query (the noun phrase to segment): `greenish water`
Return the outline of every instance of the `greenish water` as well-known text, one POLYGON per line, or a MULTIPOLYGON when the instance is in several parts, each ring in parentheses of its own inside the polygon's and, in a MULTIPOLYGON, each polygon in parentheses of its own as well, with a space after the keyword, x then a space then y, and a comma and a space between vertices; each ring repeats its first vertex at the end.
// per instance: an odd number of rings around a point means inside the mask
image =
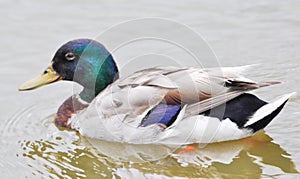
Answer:
MULTIPOLYGON (((61 102, 80 88, 68 82, 61 82, 30 92, 21 93, 17 91, 19 85, 43 71, 50 62, 57 47, 68 40, 81 37, 97 38, 100 42, 107 42, 107 37, 98 36, 111 27, 122 22, 143 17, 158 17, 170 19, 186 25, 196 32, 201 34, 218 57, 221 66, 233 66, 251 64, 261 64, 248 75, 256 80, 280 80, 284 84, 255 91, 256 94, 265 99, 270 100, 279 95, 295 91, 299 93, 300 73, 300 5, 298 1, 256 1, 246 2, 234 0, 225 2, 221 1, 208 2, 204 1, 179 1, 165 2, 155 1, 106 1, 91 1, 87 2, 75 1, 20 1, 14 0, 10 1, 2 0, 0 4, 1 14, 0 73, 1 89, 0 108, 1 114, 0 165, 3 178, 77 178, 105 178, 178 178, 182 177, 199 178, 299 178, 300 160, 300 132, 299 111, 300 99, 298 94, 290 100, 280 115, 267 127, 265 131, 254 137, 238 141, 206 145, 194 144, 195 151, 184 151, 182 146, 132 145, 113 143, 85 138, 71 131, 57 129, 53 122, 53 116, 61 102)), ((184 60, 180 65, 191 65, 183 53, 157 41, 150 40, 131 44, 117 50, 114 56, 124 74, 129 73, 137 69, 159 64, 168 64, 168 58, 174 56, 184 60), (163 59, 161 55, 153 62, 154 53, 160 53, 168 51, 163 59)), ((113 40, 131 36, 129 31, 121 31, 113 40)), ((114 44, 105 43, 109 49, 115 49, 114 44)), ((187 37, 183 35, 175 38, 183 39, 187 37)), ((161 34, 161 29, 157 28, 157 34, 161 34)), ((192 45, 200 42, 191 40, 192 45)), ((213 66, 215 62, 207 62, 213 66)))

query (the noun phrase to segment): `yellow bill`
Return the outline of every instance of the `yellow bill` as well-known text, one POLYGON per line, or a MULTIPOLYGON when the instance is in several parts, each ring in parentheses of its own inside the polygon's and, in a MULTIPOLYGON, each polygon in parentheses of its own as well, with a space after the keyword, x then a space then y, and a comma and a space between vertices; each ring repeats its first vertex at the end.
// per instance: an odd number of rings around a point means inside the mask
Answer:
POLYGON ((31 90, 47 84, 48 84, 61 80, 61 76, 56 73, 53 69, 52 66, 49 66, 44 72, 44 73, 40 75, 35 78, 25 82, 26 83, 23 83, 19 89, 19 91, 31 90))

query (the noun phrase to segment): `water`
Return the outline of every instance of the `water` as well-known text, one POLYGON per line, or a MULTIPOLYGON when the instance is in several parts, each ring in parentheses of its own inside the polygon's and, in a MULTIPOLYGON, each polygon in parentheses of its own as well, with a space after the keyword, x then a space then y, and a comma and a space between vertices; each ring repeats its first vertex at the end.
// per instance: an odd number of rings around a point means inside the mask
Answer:
MULTIPOLYGON (((2 177, 7 178, 76 177, 80 178, 87 177, 128 178, 139 177, 156 178, 183 177, 258 178, 262 177, 285 178, 299 178, 300 160, 300 135, 299 110, 300 98, 298 94, 292 98, 279 116, 261 133, 253 138, 219 144, 201 145, 191 145, 197 150, 184 152, 182 147, 146 145, 126 145, 88 139, 70 131, 57 129, 53 122, 53 116, 61 102, 73 93, 74 87, 70 82, 61 82, 30 92, 17 92, 20 84, 40 73, 49 63, 57 47, 68 40, 81 37, 96 37, 109 28, 125 21, 143 17, 160 17, 170 19, 186 25, 204 37, 219 58, 219 63, 223 66, 230 66, 250 64, 262 64, 249 75, 258 80, 281 80, 284 84, 258 90, 254 93, 269 100, 281 94, 295 91, 299 93, 300 73, 299 69, 300 21, 300 5, 298 1, 257 1, 245 2, 232 0, 227 2, 219 1, 210 2, 202 1, 174 1, 170 2, 146 1, 101 2, 97 1, 82 2, 78 1, 35 1, 1 0, 0 5, 1 38, 0 49, 1 65, 0 69, 1 91, 0 105, 1 117, 0 164, 2 177)), ((154 55, 143 58, 134 56, 136 51, 151 49, 162 44, 151 40, 142 44, 137 43, 115 52, 115 59, 125 72, 130 73, 127 67, 135 61, 135 68, 146 66, 151 64, 138 63, 139 59, 150 59, 154 55)), ((169 49, 168 54, 186 59, 181 52, 166 45, 160 52, 169 49)), ((103 36, 101 42, 105 41, 109 49, 115 49, 103 36)), ((115 39, 128 36, 127 31, 120 34, 115 39)), ((199 41, 191 41, 193 45, 199 41)), ((158 28, 156 34, 161 34, 158 28)))

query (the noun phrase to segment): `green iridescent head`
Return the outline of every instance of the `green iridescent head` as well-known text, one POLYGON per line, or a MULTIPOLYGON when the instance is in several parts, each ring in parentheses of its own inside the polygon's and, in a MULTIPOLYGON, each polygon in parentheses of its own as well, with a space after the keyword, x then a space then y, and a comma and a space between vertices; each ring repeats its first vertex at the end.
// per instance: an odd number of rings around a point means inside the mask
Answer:
POLYGON ((59 79, 72 81, 76 82, 80 84, 84 87, 83 91, 80 93, 80 97, 87 102, 91 102, 94 97, 100 92, 104 89, 116 79, 118 78, 118 70, 116 65, 112 56, 106 49, 103 45, 93 40, 87 39, 78 39, 76 40, 70 41, 60 47, 57 51, 55 55, 52 60, 52 65, 46 69, 44 73, 41 76, 48 79, 49 76, 51 79, 48 81, 43 80, 42 79, 43 83, 40 82, 35 85, 33 80, 32 80, 23 84, 20 90, 28 90, 59 80, 59 79), (44 77, 47 75, 48 77, 44 77))

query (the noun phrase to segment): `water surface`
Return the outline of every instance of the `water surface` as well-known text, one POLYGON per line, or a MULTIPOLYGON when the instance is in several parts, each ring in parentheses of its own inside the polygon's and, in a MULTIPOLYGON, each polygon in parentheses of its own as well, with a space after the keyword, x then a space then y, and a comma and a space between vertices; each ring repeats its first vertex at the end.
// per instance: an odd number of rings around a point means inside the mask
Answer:
MULTIPOLYGON (((58 107, 74 90, 74 86, 68 82, 61 82, 30 92, 17 92, 20 84, 40 73, 49 64, 56 48, 68 40, 81 37, 94 38, 111 27, 122 22, 143 17, 158 17, 170 19, 189 26, 192 30, 202 35, 216 54, 222 66, 231 66, 251 64, 261 64, 248 75, 257 80, 282 80, 284 84, 255 91, 260 96, 269 101, 279 95, 295 91, 299 93, 300 73, 300 5, 298 1, 257 1, 245 2, 236 0, 207 2, 203 1, 173 1, 168 3, 159 1, 135 1, 109 2, 91 1, 87 2, 73 1, 53 1, 49 2, 32 0, 25 1, 11 0, 1 0, 0 5, 1 39, 0 48, 1 112, 0 122, 1 141, 0 139, 1 173, 4 178, 16 178, 67 177, 76 178, 93 177, 122 178, 189 177, 252 178, 266 177, 299 178, 300 160, 300 131, 299 112, 300 98, 297 94, 290 100, 280 115, 261 133, 255 137, 237 141, 205 145, 195 144, 191 146, 196 150, 184 151, 183 147, 147 145, 129 145, 93 140, 80 136, 74 132, 57 129, 53 122, 53 117, 58 107)), ((150 51, 164 43, 144 40, 142 45, 138 42, 121 49, 114 56, 124 74, 135 68, 146 67, 153 63, 139 63, 141 59, 153 60, 153 56, 137 56, 135 52, 150 51), (134 62, 135 66, 130 65, 134 62)), ((167 45, 160 49, 163 53, 167 48, 169 54, 162 58, 161 62, 172 55, 185 59, 184 65, 189 62, 182 52, 167 45)), ((117 38, 128 36, 127 32, 122 32, 117 38)), ((105 44, 111 51, 115 48, 109 44, 105 44)), ((199 41, 190 41, 196 45, 199 41)), ((80 88, 75 86, 76 92, 80 88)), ((161 30, 157 29, 157 35, 161 30)), ((184 34, 178 38, 184 38, 184 34)))

